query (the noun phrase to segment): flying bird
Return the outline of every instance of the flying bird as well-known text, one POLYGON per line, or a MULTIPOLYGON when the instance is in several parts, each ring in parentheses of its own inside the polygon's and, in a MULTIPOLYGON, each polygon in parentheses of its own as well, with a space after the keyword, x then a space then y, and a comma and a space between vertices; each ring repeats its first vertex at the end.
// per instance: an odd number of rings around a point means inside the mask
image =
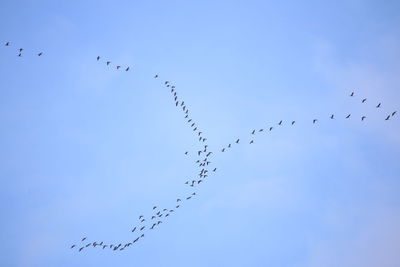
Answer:
POLYGON ((362 116, 361 118, 362 122, 366 117, 367 116, 362 116))
POLYGON ((281 125, 283 121, 282 120, 277 124, 280 125, 281 125))
POLYGON ((254 130, 250 133, 254 135, 256 130, 254 130))
POLYGON ((367 99, 365 97, 362 101, 362 103, 366 102, 367 99))
POLYGON ((398 111, 393 111, 395 112, 392 112, 391 116, 393 117, 397 112, 398 111))
POLYGON ((354 92, 353 91, 350 95, 352 98, 354 96, 354 92))
POLYGON ((82 242, 88 238, 85 237, 81 239, 81 243, 82 242))
POLYGON ((154 77, 154 78, 158 78, 158 74, 157 73, 154 77))
POLYGON ((330 119, 334 119, 334 114, 332 114, 330 118, 330 119))
POLYGON ((269 131, 272 131, 273 127, 271 127, 270 126, 269 131))
POLYGON ((112 62, 110 61, 108 61, 107 60, 106 65, 108 65, 112 62))
POLYGON ((10 44, 10 42, 6 42, 5 46, 9 46, 10 44))
POLYGON ((313 122, 314 125, 317 121, 317 119, 314 119, 313 122))
POLYGON ((214 167, 213 172, 216 172, 217 168, 215 168, 214 167))
POLYGON ((19 52, 18 57, 21 57, 22 55, 22 53, 20 53, 19 52))
POLYGON ((157 208, 157 206, 155 206, 154 205, 153 210, 157 208))
POLYGON ((84 248, 85 247, 81 247, 79 250, 79 252, 83 250, 84 248))
POLYGON ((238 144, 240 140, 241 139, 237 139, 236 142, 238 144))
POLYGON ((116 67, 117 71, 121 66, 117 65, 116 67))
POLYGON ((346 119, 350 118, 351 114, 348 114, 346 117, 346 119))
POLYGON ((131 232, 134 232, 136 229, 136 227, 134 227, 131 232))
POLYGON ((295 123, 295 121, 291 121, 293 122, 290 124, 294 125, 295 123))
POLYGON ((99 61, 100 57, 101 56, 97 56, 97 61, 99 61))
POLYGON ((76 245, 75 244, 70 247, 71 249, 75 247, 76 245))
POLYGON ((381 104, 380 102, 376 107, 376 108, 380 108, 381 104))
POLYGON ((25 49, 21 48, 20 47, 19 52, 21 52, 25 49))
POLYGON ((255 142, 252 140, 251 139, 250 144, 253 144, 255 142))
POLYGON ((125 70, 125 71, 129 71, 129 67, 128 66, 125 70))
POLYGON ((41 52, 36 55, 40 56, 44 53, 42 52, 41 52))
POLYGON ((390 116, 391 115, 388 115, 385 120, 389 120, 390 116))

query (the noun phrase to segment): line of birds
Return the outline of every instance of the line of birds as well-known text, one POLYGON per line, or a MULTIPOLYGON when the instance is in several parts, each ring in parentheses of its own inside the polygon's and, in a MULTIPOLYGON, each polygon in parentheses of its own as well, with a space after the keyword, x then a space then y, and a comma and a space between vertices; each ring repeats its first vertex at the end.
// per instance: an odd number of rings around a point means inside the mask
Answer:
MULTIPOLYGON (((117 65, 115 66, 117 70, 121 69, 121 68, 125 70, 127 73, 130 69, 130 66, 127 66, 123 68, 122 67, 121 65, 117 65)), ((107 61, 105 62, 107 66, 110 66, 112 62, 111 61, 107 61)), ((101 57, 102 56, 97 56, 96 59, 98 61, 100 61, 101 57)))
MULTIPOLYGON (((25 51, 24 48, 20 48, 16 51, 18 51, 17 54, 18 57, 22 57, 23 55, 23 51, 25 51)), ((7 42, 6 41, 5 46, 9 47, 11 46, 11 42, 7 42)), ((39 52, 35 54, 40 57, 41 56, 43 55, 43 52, 39 52)))
MULTIPOLYGON (((183 198, 177 198, 174 208, 158 208, 158 206, 153 206, 151 210, 152 214, 147 217, 140 215, 138 224, 131 229, 131 233, 138 233, 134 237, 130 237, 128 242, 116 242, 119 244, 106 243, 103 241, 87 241, 87 237, 81 238, 79 243, 74 244, 69 247, 72 249, 76 249, 80 252, 89 247, 98 247, 104 249, 108 248, 113 251, 121 251, 126 249, 133 245, 145 237, 145 231, 150 231, 155 229, 182 206, 182 202, 190 200, 198 194, 194 192, 183 198), (151 224, 146 224, 148 222, 151 224)), ((199 158, 194 162, 200 171, 198 173, 199 179, 189 179, 184 183, 190 187, 194 187, 203 183, 205 179, 217 171, 217 167, 213 166, 210 160, 214 153, 208 149, 207 139, 202 134, 197 125, 190 116, 189 110, 184 101, 180 101, 175 86, 167 79, 164 83, 165 87, 169 88, 176 107, 182 109, 186 122, 197 135, 198 141, 202 144, 202 148, 193 154, 199 158)), ((269 132, 275 129, 273 125, 264 128, 254 129, 250 132, 252 138, 249 138, 248 144, 254 144, 254 134, 262 132, 269 132)), ((227 146, 219 150, 221 154, 233 146, 241 143, 241 139, 237 138, 234 142, 229 143, 227 146)), ((385 117, 386 122, 397 114, 397 111, 393 111, 385 117)), ((21 57, 24 50, 23 48, 18 48, 18 56, 21 57)), ((315 118, 311 120, 312 125, 318 123, 319 119, 315 118)), ((278 127, 284 124, 284 120, 279 120, 276 125, 278 127)), ((288 122, 292 127, 297 123, 295 119, 288 122)), ((348 120, 353 114, 348 114, 343 117, 348 120)), ((334 113, 328 117, 332 120, 336 118, 334 113)), ((368 98, 363 98, 360 103, 366 103, 368 98)), ((123 68, 127 72, 131 69, 129 66, 123 68)), ((156 74, 152 77, 157 80, 160 76, 156 74)), ((364 114, 360 119, 363 121, 367 118, 364 114)), ((7 42, 4 46, 11 46, 11 42, 7 42)), ((44 52, 39 52, 36 56, 42 56, 44 52)), ((115 65, 117 70, 122 68, 120 65, 115 65)), ((374 107, 381 108, 381 102, 374 107)), ((111 61, 106 61, 107 66, 111 65, 111 61)), ((351 92, 350 97, 355 97, 355 93, 351 92)), ((97 56, 96 60, 100 61, 101 57, 97 56)), ((189 150, 183 154, 189 155, 189 150)))

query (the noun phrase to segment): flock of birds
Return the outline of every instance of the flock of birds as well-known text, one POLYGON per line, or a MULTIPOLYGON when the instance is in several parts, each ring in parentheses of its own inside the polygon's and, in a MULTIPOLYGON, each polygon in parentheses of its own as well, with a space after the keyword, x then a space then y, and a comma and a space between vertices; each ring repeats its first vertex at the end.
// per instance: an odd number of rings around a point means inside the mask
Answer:
MULTIPOLYGON (((185 201, 189 201, 197 196, 197 192, 193 192, 185 196, 177 198, 173 207, 160 207, 156 205, 151 208, 149 216, 139 215, 137 224, 131 228, 129 238, 127 242, 108 243, 101 241, 89 241, 86 237, 82 237, 79 242, 70 246, 71 249, 76 249, 80 252, 90 247, 97 247, 103 249, 109 249, 113 251, 121 251, 130 247, 145 237, 145 232, 154 230, 162 224, 179 209, 183 206, 185 201)), ((174 104, 183 114, 185 122, 195 134, 200 146, 198 150, 190 153, 198 157, 195 163, 198 169, 197 178, 186 181, 185 185, 193 188, 206 181, 208 177, 217 172, 217 167, 213 165, 211 160, 214 152, 210 150, 207 143, 207 139, 198 125, 191 116, 187 103, 180 99, 175 85, 167 79, 161 84, 169 89, 174 104)), ((287 121, 278 120, 275 125, 271 125, 267 127, 250 130, 249 137, 244 143, 254 144, 254 136, 258 133, 265 133, 270 132, 286 124, 293 127, 297 124, 296 120, 287 121)), ((243 143, 239 137, 220 149, 219 153, 227 152, 232 147, 243 143)), ((334 113, 325 118, 331 120, 338 118, 351 119, 353 114, 347 114, 338 116, 334 113)), ((388 121, 397 114, 397 111, 393 111, 385 115, 384 120, 388 121)), ((314 118, 309 121, 313 126, 319 122, 319 118, 314 118)), ((381 109, 382 104, 378 102, 375 106, 376 109, 381 109)), ((160 80, 159 74, 154 74, 153 79, 160 80)), ((363 104, 367 103, 367 98, 362 98, 360 102, 363 104)), ((23 48, 18 48, 19 53, 18 56, 21 57, 23 48)), ((368 118, 364 115, 358 119, 364 121, 368 118)), ((97 56, 96 61, 100 63, 102 58, 101 56, 97 56)), ((110 66, 112 61, 105 61, 106 66, 110 66)), ((353 98, 357 96, 352 92, 348 95, 353 98)), ((115 65, 117 70, 123 68, 119 65, 115 65)), ((7 42, 4 46, 11 46, 11 42, 7 42)), ((39 52, 36 56, 42 56, 44 52, 39 52)), ((129 71, 130 67, 126 66, 124 71, 129 71)), ((183 154, 189 155, 189 150, 183 154)))

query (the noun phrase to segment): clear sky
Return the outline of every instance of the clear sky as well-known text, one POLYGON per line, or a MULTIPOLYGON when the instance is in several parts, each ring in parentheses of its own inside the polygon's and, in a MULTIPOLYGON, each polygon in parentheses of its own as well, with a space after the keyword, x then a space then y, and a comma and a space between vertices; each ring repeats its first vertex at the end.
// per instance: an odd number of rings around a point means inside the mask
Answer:
POLYGON ((400 5, 398 1, 174 1, 32 1, 2 0, 0 4, 0 75, 1 79, 0 96, 0 266, 7 266, 252 266, 309 267, 400 266, 400 115, 385 121, 386 115, 400 108, 400 5), (174 207, 176 197, 184 197, 192 192, 183 182, 194 177, 198 169, 194 164, 199 143, 163 84, 165 80, 171 81, 189 108, 193 118, 208 138, 209 149, 215 152, 212 162, 219 170, 196 190, 197 195, 134 246, 119 253, 92 247, 80 252, 68 248, 73 244, 80 244, 80 238, 115 243, 132 240, 131 227, 138 224, 138 215, 149 215, 153 206, 174 207), (254 144, 248 145, 251 130, 274 126, 274 131, 255 134, 254 144), (217 151, 241 137, 241 143, 223 154, 217 151), (131 67, 128 72, 114 69, 116 64, 131 67), (24 48, 22 57, 17 57, 19 47, 24 48), (294 127, 287 123, 296 120, 294 127), (382 108, 374 108, 381 101, 382 108), (282 127, 275 125, 282 119, 282 127))

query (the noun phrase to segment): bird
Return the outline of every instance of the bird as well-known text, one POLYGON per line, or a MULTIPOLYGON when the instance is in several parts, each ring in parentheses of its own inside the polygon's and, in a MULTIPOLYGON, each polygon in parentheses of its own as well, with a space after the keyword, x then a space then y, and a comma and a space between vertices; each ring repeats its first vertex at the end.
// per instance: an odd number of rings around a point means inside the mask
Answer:
POLYGON ((158 78, 158 74, 157 73, 154 77, 154 78, 158 78))
POLYGON ((106 65, 108 65, 112 62, 110 61, 108 61, 107 60, 106 65))
POLYGON ((10 44, 10 42, 6 42, 5 46, 9 46, 10 44))
POLYGON ((165 85, 167 85, 169 82, 170 81, 165 81, 165 85))
POLYGON ((238 144, 240 140, 241 139, 237 139, 236 142, 238 144))
POLYGON ((254 135, 255 134, 255 130, 254 130, 250 133, 254 135))
POLYGON ((145 226, 144 226, 140 228, 140 232, 141 231, 146 228, 145 227, 145 226))
POLYGON ((178 198, 176 201, 176 202, 180 202, 182 200, 178 198))
POLYGON ((142 216, 141 214, 139 217, 139 221, 141 218, 144 218, 143 214, 142 216))
POLYGON ((81 239, 81 243, 82 242, 88 238, 85 237, 81 239))
POLYGON ((366 117, 367 116, 362 116, 361 118, 362 122, 366 117))
POLYGON ((97 61, 99 61, 100 57, 101 56, 97 56, 97 61))
POLYGON ((21 57, 22 55, 22 53, 20 53, 19 52, 18 57, 21 57))
POLYGON ((130 231, 133 232, 136 230, 136 227, 135 227, 130 231))
POLYGON ((391 116, 393 117, 397 112, 398 111, 393 111, 395 112, 392 112, 391 116))
POLYGON ((174 208, 179 208, 181 206, 179 205, 178 205, 174 208))
POLYGON ((225 148, 224 147, 221 151, 221 152, 225 152, 225 148))
POLYGON ((216 172, 217 168, 215 168, 214 167, 213 172, 216 172))
POLYGON ((84 248, 85 247, 81 247, 79 250, 79 252, 83 250, 84 248))
POLYGON ((354 92, 353 91, 350 95, 352 98, 354 96, 354 92))
POLYGON ((25 49, 21 48, 20 47, 19 52, 21 52, 25 49))
POLYGON ((116 67, 117 71, 121 66, 117 65, 116 67))
POLYGON ((125 71, 129 71, 129 67, 128 66, 125 70, 125 71))
POLYGON ((255 142, 252 140, 251 139, 250 144, 253 144, 255 142))
POLYGON ((362 103, 366 102, 367 99, 365 97, 362 101, 362 103))
POLYGON ((281 125, 283 121, 282 120, 277 124, 280 125, 281 125))
POLYGON ((41 52, 36 55, 40 56, 44 53, 42 52, 41 52))
POLYGON ((186 150, 185 155, 188 155, 188 151, 187 152, 186 150))
POLYGON ((271 127, 270 126, 269 131, 272 131, 273 127, 271 127))
POLYGON ((71 249, 75 247, 76 245, 75 244, 70 247, 71 249))
POLYGON ((346 117, 346 119, 350 118, 351 114, 348 114, 346 117))
POLYGON ((313 122, 314 125, 317 121, 317 119, 314 119, 313 122))
POLYGON ((157 208, 157 206, 155 206, 154 205, 153 210, 157 208))
POLYGON ((380 108, 381 104, 382 103, 378 103, 378 106, 377 104, 376 108, 380 108))
POLYGON ((264 129, 260 129, 259 132, 263 132, 264 129))
POLYGON ((191 199, 191 196, 190 196, 186 198, 187 200, 191 199))
POLYGON ((295 123, 295 121, 291 121, 293 122, 290 124, 294 125, 295 123))
POLYGON ((388 115, 385 120, 389 120, 390 116, 391 115, 388 115))
POLYGON ((334 119, 334 114, 332 114, 330 118, 330 119, 334 119))
POLYGON ((146 219, 142 219, 141 222, 144 222, 145 220, 146 219))

